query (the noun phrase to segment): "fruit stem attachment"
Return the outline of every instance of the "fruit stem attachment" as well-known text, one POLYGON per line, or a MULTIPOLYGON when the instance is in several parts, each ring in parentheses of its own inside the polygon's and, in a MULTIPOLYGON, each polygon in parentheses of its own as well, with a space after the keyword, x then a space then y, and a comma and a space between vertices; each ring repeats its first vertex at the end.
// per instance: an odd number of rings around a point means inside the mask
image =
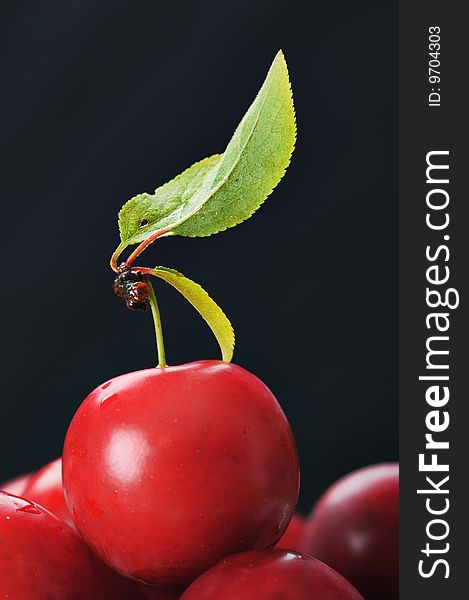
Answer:
POLYGON ((148 299, 150 304, 155 330, 156 341, 158 356, 158 367, 166 367, 167 365, 166 359, 162 326, 160 313, 158 304, 154 290, 153 286, 149 281, 147 284, 149 288, 150 294, 148 299))

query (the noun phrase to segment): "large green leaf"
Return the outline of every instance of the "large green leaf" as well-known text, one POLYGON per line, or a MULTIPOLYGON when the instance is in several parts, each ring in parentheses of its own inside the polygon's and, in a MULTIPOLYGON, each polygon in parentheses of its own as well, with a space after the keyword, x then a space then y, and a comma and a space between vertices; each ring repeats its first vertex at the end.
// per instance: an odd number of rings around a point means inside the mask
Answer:
POLYGON ((239 125, 216 167, 209 172, 201 187, 192 198, 190 204, 183 209, 183 222, 175 227, 174 233, 187 236, 207 236, 236 225, 250 217, 262 204, 282 178, 289 163, 294 148, 296 133, 295 118, 291 91, 286 63, 283 54, 279 53, 273 63, 265 81, 255 100, 239 125))
POLYGON ((122 241, 127 245, 143 242, 152 233, 159 231, 193 237, 210 235, 236 225, 250 217, 262 204, 283 176, 288 165, 294 148, 296 133, 295 115, 287 67, 283 54, 279 52, 274 60, 263 85, 248 111, 237 128, 224 153, 206 159, 194 165, 167 184, 157 189, 155 194, 143 194, 130 200, 119 213, 119 224, 122 241))
POLYGON ((152 274, 162 279, 171 285, 181 293, 193 306, 207 323, 214 334, 219 344, 222 354, 223 360, 227 362, 231 361, 233 354, 235 339, 233 328, 228 318, 222 310, 201 286, 175 270, 160 266, 150 270, 152 274))

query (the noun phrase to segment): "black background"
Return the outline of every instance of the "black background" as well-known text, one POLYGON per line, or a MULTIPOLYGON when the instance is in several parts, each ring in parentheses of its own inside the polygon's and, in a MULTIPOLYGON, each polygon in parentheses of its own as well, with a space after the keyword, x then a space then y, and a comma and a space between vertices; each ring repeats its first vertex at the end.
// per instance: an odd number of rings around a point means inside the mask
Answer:
MULTIPOLYGON (((152 190, 196 160, 222 149, 257 91, 278 48, 283 47, 290 68, 296 104, 299 135, 294 159, 285 179, 260 211, 243 225, 208 239, 163 239, 145 253, 145 265, 161 264, 179 269, 204 286, 232 318, 237 334, 235 361, 264 379, 280 400, 296 433, 302 466, 301 510, 307 511, 321 490, 344 472, 369 463, 397 459, 397 2, 206 1, 182 4, 144 1, 52 0, 46 3, 30 1, 1 3, 0 34, 1 125, 0 148, 2 214, 0 480, 34 469, 59 455, 68 422, 85 395, 101 382, 119 373, 153 366, 156 361, 150 315, 131 314, 113 297, 108 259, 118 242, 116 215, 121 205, 134 194, 152 190)), ((217 346, 205 324, 173 290, 158 286, 170 364, 218 356, 217 346)))

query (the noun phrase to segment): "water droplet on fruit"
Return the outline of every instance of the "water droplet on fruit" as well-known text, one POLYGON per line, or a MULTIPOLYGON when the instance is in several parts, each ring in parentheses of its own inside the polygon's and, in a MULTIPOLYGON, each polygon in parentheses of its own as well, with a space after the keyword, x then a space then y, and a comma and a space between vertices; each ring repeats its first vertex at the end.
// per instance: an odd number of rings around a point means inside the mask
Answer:
POLYGON ((114 393, 110 395, 101 400, 101 406, 105 405, 104 404, 108 405, 114 400, 118 398, 118 394, 116 393, 114 393))
POLYGON ((38 515, 42 513, 41 512, 39 508, 32 504, 28 504, 18 509, 17 508, 17 512, 24 512, 30 514, 34 514, 38 515))
POLYGON ((6 516, 6 520, 10 520, 12 518, 10 516, 6 516))
POLYGON ((110 381, 109 381, 104 384, 103 384, 101 389, 103 390, 107 388, 111 385, 112 381, 111 379, 110 381))

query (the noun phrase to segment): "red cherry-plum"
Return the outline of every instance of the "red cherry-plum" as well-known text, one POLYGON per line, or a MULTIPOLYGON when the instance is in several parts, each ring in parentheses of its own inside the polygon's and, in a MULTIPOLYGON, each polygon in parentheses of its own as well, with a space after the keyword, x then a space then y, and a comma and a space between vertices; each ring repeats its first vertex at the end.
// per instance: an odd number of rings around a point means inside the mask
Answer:
POLYGON ((323 563, 309 556, 278 549, 244 552, 223 560, 200 577, 182 595, 181 600, 277 600, 281 599, 296 600, 363 600, 359 593, 340 575, 323 563))
POLYGON ((94 560, 86 546, 76 533, 64 523, 38 505, 0 491, 0 597, 18 600, 78 600, 102 600, 100 579, 94 560))
POLYGON ((358 470, 344 477, 331 486, 317 503, 305 527, 304 547, 306 551, 334 568, 355 585, 367 600, 394 600, 398 598, 398 541, 399 519, 399 469, 397 464, 380 464, 358 470))
POLYGON ((217 361, 201 361, 180 366, 150 369, 120 376, 100 386, 87 397, 75 415, 66 437, 63 458, 63 470, 66 495, 77 529, 100 557, 118 571, 141 581, 170 589, 182 588, 224 556, 248 549, 269 547, 278 541, 290 520, 298 496, 299 474, 295 443, 286 418, 272 393, 258 378, 238 366, 217 361))
MULTIPOLYGON (((72 518, 65 500, 62 479, 62 459, 58 458, 45 466, 36 473, 32 475, 24 492, 24 496, 29 500, 39 504, 59 518, 73 526, 72 518)), ((138 588, 136 583, 115 572, 94 556, 96 562, 103 592, 103 600, 142 600, 142 594, 138 588)))

